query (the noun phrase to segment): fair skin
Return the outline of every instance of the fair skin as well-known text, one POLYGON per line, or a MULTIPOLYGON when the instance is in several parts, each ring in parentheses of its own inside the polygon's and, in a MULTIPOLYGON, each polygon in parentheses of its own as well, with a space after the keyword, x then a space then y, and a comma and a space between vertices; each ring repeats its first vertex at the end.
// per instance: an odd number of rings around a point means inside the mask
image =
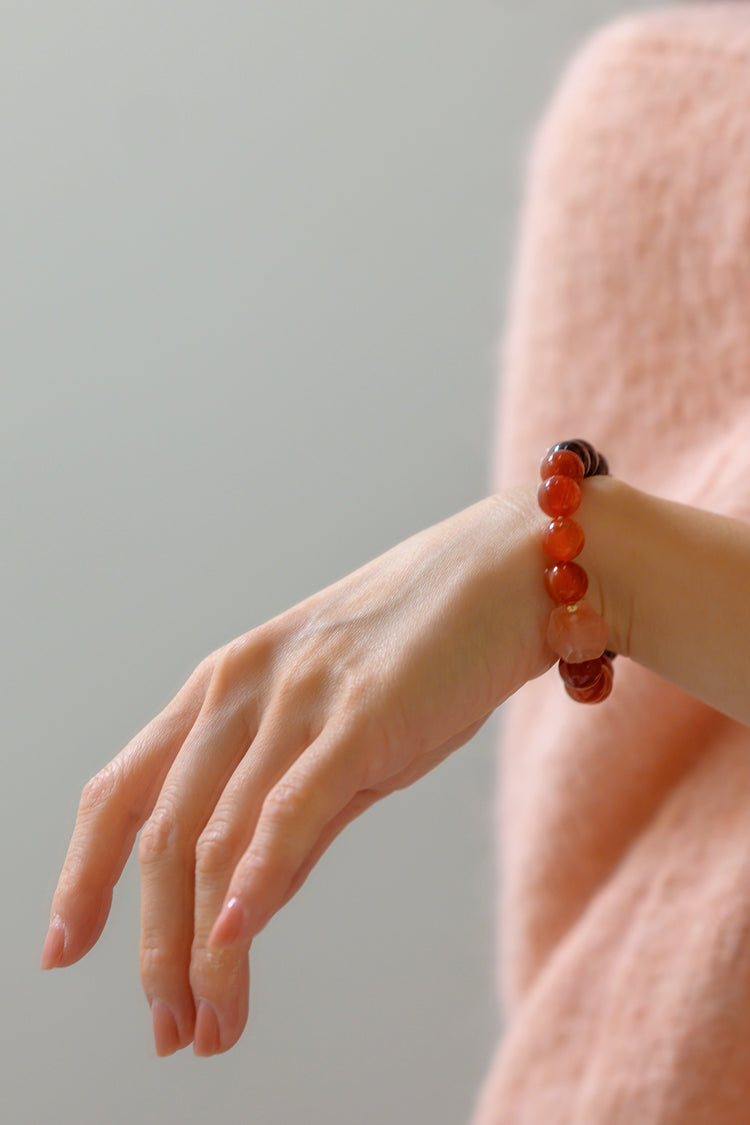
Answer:
MULTIPOLYGON (((44 969, 73 964, 92 948, 105 926, 114 887, 142 828, 139 850, 142 879, 141 977, 151 1009, 156 1050, 164 1056, 190 1044, 202 1057, 225 1051, 237 1042, 247 1021, 249 985, 248 956, 252 940, 291 897, 341 830, 375 801, 417 780, 470 739, 499 704, 556 661, 544 638, 551 605, 543 586, 540 531, 544 524, 532 485, 489 498, 401 544, 353 574, 205 658, 168 706, 84 787, 76 824, 52 906, 52 920, 42 959, 44 969)), ((744 652, 750 621, 745 575, 750 573, 750 528, 743 523, 648 496, 609 478, 587 480, 578 520, 587 535, 581 561, 591 578, 588 599, 609 624, 609 647, 641 663, 739 721, 750 724, 750 704, 744 652)))

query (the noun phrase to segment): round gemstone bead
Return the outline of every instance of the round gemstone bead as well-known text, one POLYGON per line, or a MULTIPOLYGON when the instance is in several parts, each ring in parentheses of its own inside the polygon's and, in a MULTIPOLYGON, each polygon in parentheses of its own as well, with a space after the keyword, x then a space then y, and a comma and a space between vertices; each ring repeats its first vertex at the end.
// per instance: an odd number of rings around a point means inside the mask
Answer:
POLYGON ((554 475, 562 475, 580 481, 585 477, 584 465, 580 457, 573 450, 563 449, 550 451, 541 462, 540 471, 541 480, 545 480, 554 475))
POLYGON ((561 605, 552 611, 547 631, 547 642, 556 655, 568 663, 578 663, 599 658, 605 653, 608 634, 608 628, 605 622, 585 600, 573 605, 561 605))
POLYGON ((610 475, 610 471, 608 463, 604 456, 602 454, 598 454, 598 462, 595 475, 610 475))
POLYGON ((558 603, 568 605, 577 603, 585 597, 588 587, 588 578, 584 569, 575 562, 568 562, 545 568, 544 576, 545 586, 550 597, 558 603))
POLYGON ((559 669, 567 694, 578 703, 597 703, 607 698, 612 689, 614 653, 606 649, 608 626, 584 599, 588 588, 588 578, 584 569, 573 561, 583 549, 586 540, 580 527, 572 518, 581 503, 581 481, 588 477, 609 474, 609 466, 605 458, 587 441, 576 439, 558 443, 548 451, 540 466, 541 483, 537 492, 539 507, 552 519, 542 535, 543 549, 552 562, 544 571, 545 586, 551 599, 558 603, 550 616, 547 632, 547 643, 560 658, 559 669))
POLYGON ((543 480, 539 486, 537 496, 539 505, 543 512, 551 517, 568 517, 574 515, 581 503, 581 490, 578 482, 573 479, 558 474, 543 480))
POLYGON ((593 474, 598 458, 597 452, 592 444, 582 439, 574 439, 558 443, 552 447, 551 452, 566 450, 574 452, 580 459, 584 467, 584 476, 588 477, 593 474))
POLYGON ((598 679, 589 686, 580 688, 573 687, 565 683, 566 692, 575 702, 595 704, 603 701, 611 694, 613 683, 613 671, 612 664, 609 658, 605 656, 601 662, 601 673, 598 679))
POLYGON ((564 517, 558 517, 551 522, 545 530, 542 537, 543 548, 548 556, 557 562, 570 562, 582 551, 585 541, 583 530, 574 520, 564 517))
POLYGON ((564 683, 571 688, 578 690, 591 687, 598 683, 602 675, 603 661, 607 658, 603 656, 597 659, 576 663, 571 663, 560 660, 558 666, 559 673, 564 683))

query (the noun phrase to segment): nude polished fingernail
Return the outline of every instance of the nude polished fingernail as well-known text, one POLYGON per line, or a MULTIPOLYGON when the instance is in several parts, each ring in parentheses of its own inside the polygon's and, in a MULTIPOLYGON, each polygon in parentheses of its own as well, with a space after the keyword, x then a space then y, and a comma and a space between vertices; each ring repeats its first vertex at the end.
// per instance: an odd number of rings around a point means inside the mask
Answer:
POLYGON ((221 912, 212 930, 209 941, 212 946, 228 946, 234 943, 238 939, 245 928, 246 922, 246 916, 245 911, 239 899, 231 898, 221 912))
POLYGON ((215 1010, 205 1001, 201 1000, 198 1006, 193 1044, 195 1054, 204 1057, 214 1055, 220 1051, 221 1043, 219 1022, 215 1010))
POLYGON ((64 954, 66 935, 64 923, 58 916, 52 919, 45 941, 41 957, 41 970, 47 970, 58 967, 62 964, 64 954))
POLYGON ((180 1048, 180 1036, 177 1021, 172 1011, 166 1003, 157 999, 152 1002, 151 1007, 154 1042, 157 1055, 163 1057, 173 1054, 180 1048))

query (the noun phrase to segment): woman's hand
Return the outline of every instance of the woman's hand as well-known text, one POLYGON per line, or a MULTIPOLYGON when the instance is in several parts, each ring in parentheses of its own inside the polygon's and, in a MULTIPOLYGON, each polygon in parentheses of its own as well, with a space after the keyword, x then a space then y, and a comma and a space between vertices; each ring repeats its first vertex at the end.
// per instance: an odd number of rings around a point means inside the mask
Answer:
POLYGON ((105 925, 115 885, 141 828, 142 913, 141 976, 152 1011, 157 1052, 166 1055, 193 1041, 196 1054, 207 1055, 228 1049, 238 1040, 247 1018, 250 942, 295 891, 342 828, 381 797, 416 780, 469 739, 500 702, 553 662, 543 640, 549 606, 540 579, 537 512, 532 488, 489 499, 412 538, 336 584, 208 656, 169 705, 84 787, 73 836, 52 907, 52 921, 41 962, 45 968, 72 964, 93 946, 105 925))

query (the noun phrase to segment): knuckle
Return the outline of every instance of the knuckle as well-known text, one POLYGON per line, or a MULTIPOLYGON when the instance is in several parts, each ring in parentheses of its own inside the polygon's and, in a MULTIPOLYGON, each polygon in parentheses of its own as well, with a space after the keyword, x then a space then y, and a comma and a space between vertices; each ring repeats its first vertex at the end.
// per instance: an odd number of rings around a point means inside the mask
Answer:
POLYGON ((196 666, 187 682, 188 684, 197 686, 204 685, 210 678, 212 674, 217 660, 221 652, 221 648, 213 651, 203 658, 196 666))
POLYGON ((155 991, 163 993, 166 985, 168 991, 172 991, 170 987, 180 983, 185 974, 185 970, 181 960, 174 949, 164 943, 153 944, 147 943, 142 943, 139 958, 140 978, 145 994, 150 997, 155 991))
POLYGON ((249 850, 237 868, 243 878, 253 880, 259 871, 268 874, 272 870, 277 876, 294 868, 300 841, 304 836, 303 824, 309 815, 311 795, 299 779, 282 779, 268 794, 263 805, 262 813, 249 850))
POLYGON ((305 787, 299 781, 285 778, 278 782, 266 798, 264 810, 273 823, 286 823, 298 819, 308 805, 309 797, 305 787))
POLYGON ((161 805, 156 807, 142 830, 138 848, 139 861, 142 867, 149 867, 158 864, 171 857, 182 852, 182 834, 179 817, 169 805, 161 805))
POLYGON ((213 659, 209 689, 210 696, 215 699, 224 699, 234 691, 238 682, 242 678, 244 665, 244 637, 228 644, 214 654, 213 659))
POLYGON ((239 845, 236 833, 228 825, 208 823, 198 840, 196 847, 196 874, 210 876, 223 873, 235 865, 239 845))
POLYGON ((198 946, 194 944, 191 953, 189 971, 190 985, 195 994, 200 995, 216 987, 217 980, 226 979, 231 983, 239 975, 245 955, 235 950, 216 950, 206 946, 198 946))
POLYGON ((79 807, 80 814, 90 815, 112 800, 120 789, 122 778, 122 773, 119 760, 115 758, 87 782, 82 791, 79 807))
POLYGON ((213 653, 211 658, 208 694, 215 700, 222 700, 235 693, 250 679, 261 678, 272 669, 277 654, 282 645, 282 637, 274 622, 269 622, 235 639, 213 653))
POLYGON ((194 669, 180 689, 164 710, 163 715, 171 717, 178 717, 193 706, 196 700, 204 697, 207 686, 210 682, 215 661, 215 654, 212 653, 201 661, 194 669))

